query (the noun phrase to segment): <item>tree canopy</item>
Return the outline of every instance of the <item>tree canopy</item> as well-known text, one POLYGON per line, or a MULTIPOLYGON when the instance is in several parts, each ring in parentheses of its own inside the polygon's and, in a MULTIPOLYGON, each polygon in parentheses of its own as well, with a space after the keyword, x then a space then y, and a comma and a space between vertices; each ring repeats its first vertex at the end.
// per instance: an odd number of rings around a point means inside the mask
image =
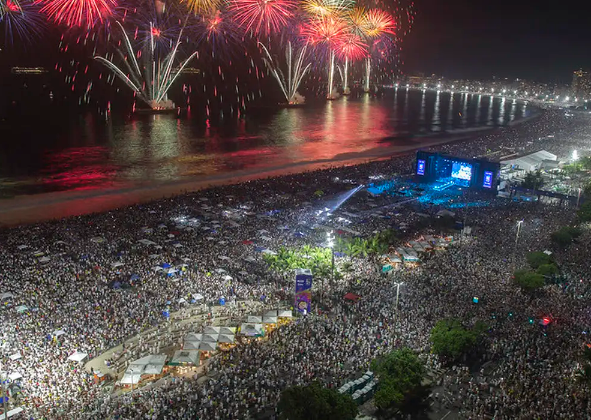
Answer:
POLYGON ((544 185, 544 181, 542 175, 542 174, 539 170, 534 172, 528 172, 525 176, 521 184, 522 187, 525 188, 534 190, 539 189, 544 185))
POLYGON ((560 247, 564 248, 571 244, 576 238, 580 236, 582 232, 579 228, 575 227, 568 226, 564 226, 559 229, 551 234, 551 240, 560 247))
POLYGON ((543 275, 532 271, 526 270, 517 270, 514 274, 514 280, 516 284, 524 290, 530 292, 544 286, 545 282, 543 275))
POLYGON ((307 386, 295 386, 284 390, 281 394, 279 402, 277 406, 282 420, 354 420, 358 413, 358 407, 349 394, 340 394, 336 390, 323 387, 318 382, 314 382, 307 386))
POLYGON ((437 322, 431 333, 432 351, 440 356, 449 360, 457 360, 474 346, 485 328, 484 324, 478 323, 474 328, 470 329, 463 326, 460 320, 456 319, 444 319, 437 322))
POLYGON ((543 252, 530 252, 526 255, 526 259, 528 263, 532 268, 537 269, 540 265, 547 264, 551 264, 553 261, 552 257, 543 252))
POLYGON ((407 348, 392 351, 381 359, 372 361, 372 370, 377 374, 379 382, 377 390, 374 396, 374 402, 379 409, 386 409, 392 407, 400 407, 408 397, 414 393, 420 386, 425 373, 424 365, 413 351, 407 348))
POLYGON ((584 222, 591 221, 591 200, 587 201, 581 205, 577 214, 580 220, 584 222))

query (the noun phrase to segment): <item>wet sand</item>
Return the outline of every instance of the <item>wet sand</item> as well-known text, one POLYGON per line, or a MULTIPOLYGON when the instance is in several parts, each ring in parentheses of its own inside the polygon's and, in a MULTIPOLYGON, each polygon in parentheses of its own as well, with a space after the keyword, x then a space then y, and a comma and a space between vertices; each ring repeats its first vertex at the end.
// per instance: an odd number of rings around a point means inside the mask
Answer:
POLYGON ((429 138, 419 137, 411 138, 403 145, 373 149, 359 153, 338 155, 331 159, 296 163, 282 166, 240 171, 180 180, 169 183, 134 184, 127 187, 110 188, 79 191, 69 191, 19 196, 8 199, 0 200, 0 226, 12 226, 105 211, 203 189, 210 187, 238 183, 252 180, 340 166, 354 165, 379 160, 385 160, 398 155, 410 154, 416 150, 476 138, 483 134, 491 132, 495 129, 485 129, 429 138))

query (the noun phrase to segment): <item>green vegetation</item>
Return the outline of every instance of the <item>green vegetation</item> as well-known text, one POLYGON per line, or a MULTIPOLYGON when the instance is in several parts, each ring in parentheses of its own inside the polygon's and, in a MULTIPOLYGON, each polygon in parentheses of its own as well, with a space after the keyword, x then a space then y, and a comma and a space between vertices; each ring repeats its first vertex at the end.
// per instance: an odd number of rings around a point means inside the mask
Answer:
POLYGON ((389 249, 389 247, 395 243, 397 239, 395 232, 389 229, 376 234, 368 239, 354 238, 350 240, 346 240, 341 238, 337 238, 336 249, 337 251, 342 252, 352 257, 367 257, 371 255, 379 255, 387 253, 389 249))
POLYGON ((536 269, 542 265, 547 264, 552 264, 553 260, 551 256, 543 252, 530 252, 526 255, 526 259, 529 265, 534 269, 536 269))
POLYGON ((514 274, 514 279, 515 283, 525 291, 532 292, 537 289, 543 287, 545 283, 544 276, 536 272, 528 270, 517 270, 514 274))
POLYGON ((486 325, 479 321, 471 330, 463 326, 460 320, 456 319, 445 319, 437 322, 431 333, 432 351, 436 354, 449 361, 455 361, 471 350, 478 341, 482 334, 486 329, 486 325))
POLYGON ((382 410, 399 407, 420 388, 425 373, 425 369, 422 363, 414 352, 406 347, 402 349, 393 351, 381 359, 372 361, 371 369, 376 373, 379 381, 377 390, 374 396, 374 401, 377 407, 382 410))
POLYGON ((551 234, 551 240, 560 247, 564 248, 571 244, 575 239, 579 237, 582 233, 580 229, 575 227, 565 226, 556 231, 551 234))
POLYGON ((554 276, 558 274, 558 267, 554 264, 543 264, 538 267, 537 272, 539 274, 543 276, 554 276))
POLYGON ((591 387, 591 349, 586 346, 582 356, 581 367, 576 373, 576 377, 579 382, 587 386, 591 387))
POLYGON ((358 407, 349 394, 339 394, 336 390, 323 387, 317 382, 314 382, 307 386, 295 386, 284 390, 281 394, 278 406, 281 420, 354 420, 358 413, 358 407))
POLYGON ((577 213, 577 214, 579 218, 582 222, 586 222, 591 221, 591 200, 585 202, 585 203, 581 205, 577 213))
POLYGON ((544 182, 542 174, 540 170, 533 172, 528 172, 525 176, 521 184, 523 188, 534 190, 539 189, 544 185, 544 182))

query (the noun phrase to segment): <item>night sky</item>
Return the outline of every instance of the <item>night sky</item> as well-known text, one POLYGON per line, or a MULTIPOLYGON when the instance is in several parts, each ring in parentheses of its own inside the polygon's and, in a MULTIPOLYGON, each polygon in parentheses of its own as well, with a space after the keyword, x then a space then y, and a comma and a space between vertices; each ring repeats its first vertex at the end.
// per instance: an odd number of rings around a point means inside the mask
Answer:
POLYGON ((413 30, 406 40, 403 48, 404 72, 408 74, 423 72, 429 75, 433 73, 451 78, 474 78, 489 79, 493 76, 532 79, 544 82, 571 83, 573 71, 579 68, 591 68, 591 23, 584 2, 544 2, 529 0, 470 1, 466 0, 415 0, 416 17, 413 30))

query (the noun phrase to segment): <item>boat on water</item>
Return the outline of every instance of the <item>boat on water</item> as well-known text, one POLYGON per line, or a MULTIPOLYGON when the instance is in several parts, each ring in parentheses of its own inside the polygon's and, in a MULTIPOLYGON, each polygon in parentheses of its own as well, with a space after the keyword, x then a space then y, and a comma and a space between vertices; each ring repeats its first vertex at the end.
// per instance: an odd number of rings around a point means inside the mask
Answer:
POLYGON ((134 110, 134 114, 142 115, 163 114, 171 114, 180 113, 181 109, 182 108, 178 108, 174 107, 176 108, 139 108, 134 110))

